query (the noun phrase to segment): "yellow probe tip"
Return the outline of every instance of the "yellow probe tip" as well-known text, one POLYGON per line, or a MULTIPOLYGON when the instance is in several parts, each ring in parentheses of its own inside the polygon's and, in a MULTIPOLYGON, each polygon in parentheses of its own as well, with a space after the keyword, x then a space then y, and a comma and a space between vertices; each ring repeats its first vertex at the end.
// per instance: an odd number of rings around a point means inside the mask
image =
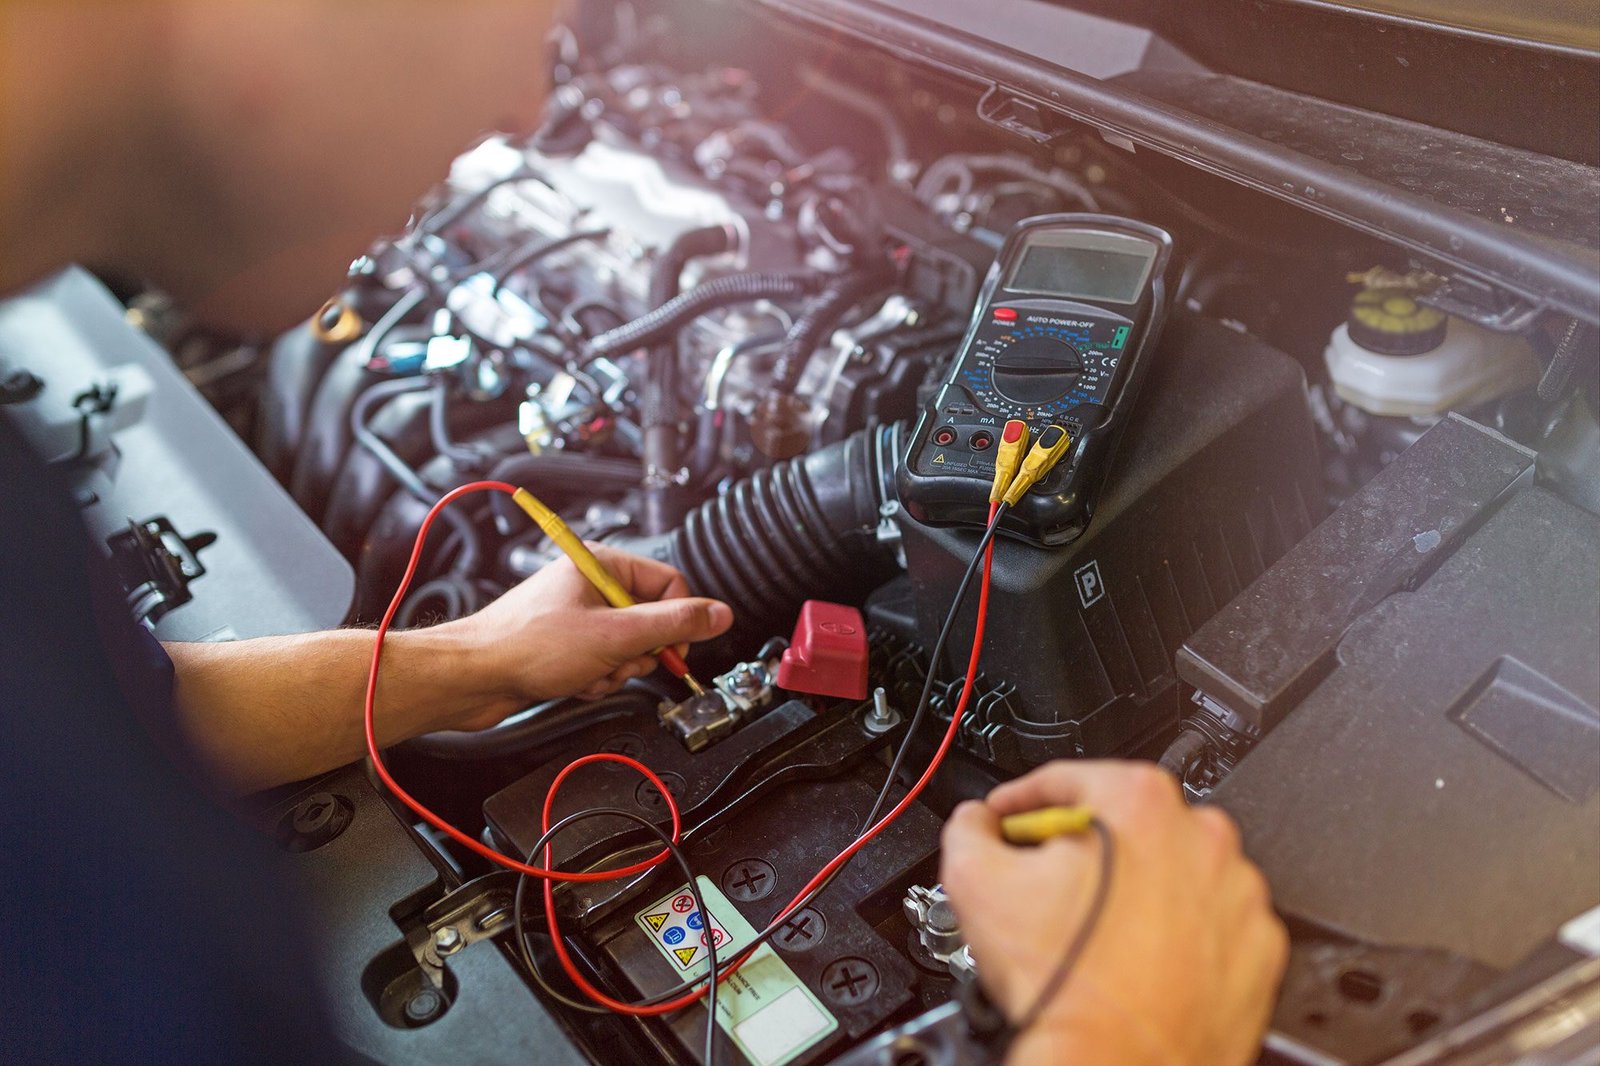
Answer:
POLYGON ((1089 829, 1093 816, 1092 810, 1084 806, 1055 806, 1008 816, 1001 819, 1001 830, 1004 840, 1014 845, 1036 845, 1059 836, 1081 834, 1089 829))

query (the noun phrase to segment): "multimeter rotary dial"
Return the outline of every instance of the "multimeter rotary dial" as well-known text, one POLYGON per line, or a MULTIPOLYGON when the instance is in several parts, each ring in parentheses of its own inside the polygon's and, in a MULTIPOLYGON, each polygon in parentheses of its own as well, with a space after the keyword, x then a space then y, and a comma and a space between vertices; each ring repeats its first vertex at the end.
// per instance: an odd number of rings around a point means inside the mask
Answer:
POLYGON ((1102 401, 1120 358, 1115 325, 1097 325, 1086 322, 1070 328, 1023 321, 1015 327, 992 326, 976 336, 966 369, 959 378, 982 407, 997 415, 1027 419, 1058 417, 1079 403, 1102 401))
POLYGON ((1081 377, 1085 366, 1079 351, 1062 337, 1046 334, 1005 338, 995 345, 990 364, 992 386, 999 397, 1029 408, 1049 403, 1064 396, 1081 377))

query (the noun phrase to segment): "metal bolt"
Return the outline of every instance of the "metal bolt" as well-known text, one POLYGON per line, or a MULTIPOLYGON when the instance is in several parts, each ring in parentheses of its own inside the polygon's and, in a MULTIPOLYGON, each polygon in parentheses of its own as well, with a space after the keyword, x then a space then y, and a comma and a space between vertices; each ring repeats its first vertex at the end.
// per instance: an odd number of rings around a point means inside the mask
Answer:
POLYGON ((764 898, 773 892, 777 884, 776 872, 772 865, 760 859, 745 859, 731 865, 723 876, 722 887, 729 897, 739 902, 753 902, 764 898))
POLYGON ((878 972, 868 960, 852 957, 837 960, 824 969, 821 980, 824 996, 836 1005, 849 1007, 867 1002, 876 995, 880 982, 878 972))
POLYGON ((463 939, 459 930, 453 926, 443 926, 434 933, 434 944, 441 955, 453 954, 463 946, 463 939))
POLYGON ((888 731, 900 722, 900 715, 888 705, 885 688, 879 687, 874 690, 872 707, 865 718, 864 725, 868 732, 877 735, 888 731))

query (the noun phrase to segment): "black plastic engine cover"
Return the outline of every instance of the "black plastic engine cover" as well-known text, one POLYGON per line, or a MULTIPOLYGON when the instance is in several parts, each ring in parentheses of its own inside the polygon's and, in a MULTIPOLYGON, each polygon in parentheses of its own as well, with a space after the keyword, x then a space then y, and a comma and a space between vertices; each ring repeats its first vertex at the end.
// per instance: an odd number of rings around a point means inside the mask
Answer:
MULTIPOLYGON (((1172 656, 1191 633, 1314 526, 1323 514, 1315 439, 1299 364, 1264 343, 1193 315, 1176 312, 1169 320, 1093 521, 1085 534, 1067 547, 1049 549, 998 539, 981 688, 961 740, 971 752, 1007 771, 1019 771, 1058 756, 1128 754, 1172 727, 1180 710, 1172 656)), ((927 648, 933 642, 976 542, 975 532, 932 528, 902 519, 914 618, 898 614, 906 589, 885 588, 869 607, 869 617, 882 629, 927 648)), ((955 677, 967 658, 976 599, 973 593, 938 670, 955 677)))
POLYGON ((1362 941, 1444 949, 1501 968, 1519 961, 1565 921, 1600 902, 1600 555, 1600 519, 1536 487, 1514 495, 1417 588, 1386 597, 1349 626, 1338 646, 1336 665, 1217 789, 1213 799, 1239 819, 1249 854, 1264 868, 1282 910, 1362 941))

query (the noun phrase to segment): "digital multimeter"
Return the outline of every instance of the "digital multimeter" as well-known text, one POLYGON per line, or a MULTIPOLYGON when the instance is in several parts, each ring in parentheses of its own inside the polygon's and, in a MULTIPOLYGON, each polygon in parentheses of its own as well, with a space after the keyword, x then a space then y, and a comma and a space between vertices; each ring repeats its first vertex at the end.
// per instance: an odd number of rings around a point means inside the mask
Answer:
POLYGON ((1056 214, 1023 220, 1008 235, 986 279, 973 316, 950 373, 920 417, 899 476, 900 501, 914 518, 929 525, 985 525, 1001 427, 1011 418, 1026 421, 1035 437, 1051 424, 1065 428, 1073 440, 1068 453, 1006 516, 1001 529, 1041 545, 1057 545, 1072 540, 1086 528, 1118 437, 1125 424, 1166 309, 1164 277, 1173 242, 1165 231, 1141 222, 1095 214, 1056 214))

